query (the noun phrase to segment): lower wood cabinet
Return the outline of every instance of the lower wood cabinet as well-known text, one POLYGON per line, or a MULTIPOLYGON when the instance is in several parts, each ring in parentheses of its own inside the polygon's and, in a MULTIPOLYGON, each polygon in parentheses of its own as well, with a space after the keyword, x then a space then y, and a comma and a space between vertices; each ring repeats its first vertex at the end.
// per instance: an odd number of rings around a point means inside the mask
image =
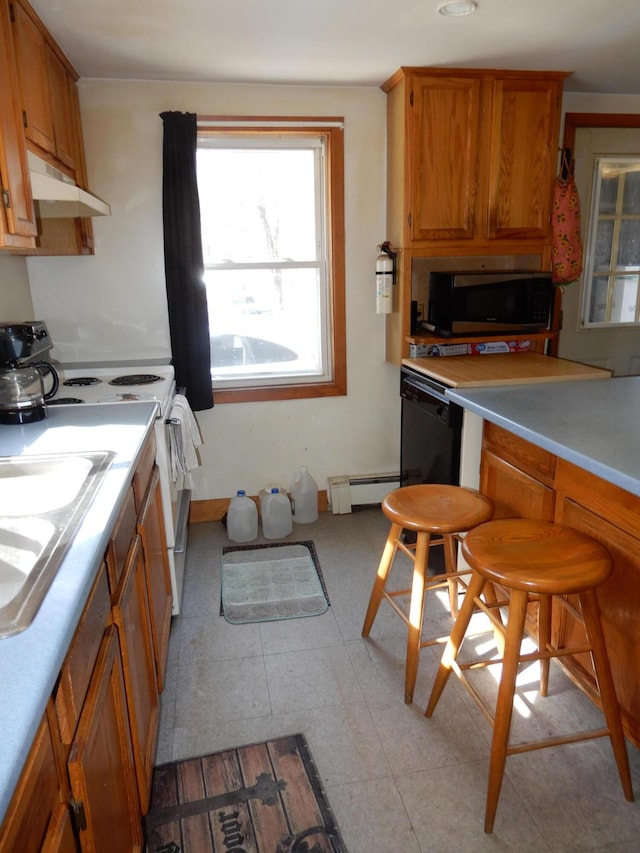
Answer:
MULTIPOLYGON (((62 802, 63 794, 60 788, 57 756, 57 734, 55 730, 55 722, 49 708, 39 727, 24 771, 15 794, 11 808, 0 830, 0 852, 5 853, 39 853, 46 844, 52 844, 55 831, 54 822, 64 822, 69 807, 62 802)), ((69 848, 51 846, 52 850, 69 848)))
MULTIPOLYGON (((613 560, 613 574, 597 591, 606 643, 626 734, 635 745, 640 747, 640 643, 640 498, 570 463, 488 422, 484 428, 481 468, 481 491, 494 501, 497 517, 518 516, 545 519, 577 529, 599 541, 607 548, 613 560)), ((584 629, 580 620, 561 607, 556 607, 552 618, 552 639, 559 648, 576 644, 584 638, 584 629)), ((561 660, 576 682, 596 701, 594 672, 590 655, 586 654, 565 657, 561 660)), ((526 626, 535 635, 535 619, 532 611, 526 626)))
POLYGON ((68 760, 68 769, 81 851, 94 853, 142 850, 142 834, 139 803, 120 649, 116 627, 110 626, 105 633, 89 690, 68 760))
POLYGON ((163 511, 161 501, 159 474, 158 469, 154 466, 138 518, 137 529, 141 539, 149 608, 158 691, 163 691, 170 633, 172 605, 172 590, 167 552, 163 511))
POLYGON ((143 850, 142 816, 148 810, 159 719, 159 693, 164 682, 171 619, 172 597, 152 433, 116 519, 104 560, 95 579, 8 812, 0 828, 0 853, 126 853, 143 850))
POLYGON ((145 571, 140 537, 136 536, 132 542, 113 610, 114 621, 118 629, 123 662, 124 679, 139 797, 142 814, 146 814, 149 804, 159 716, 159 702, 156 675, 156 665, 153 645, 145 571))
POLYGON ((41 848, 41 853, 77 853, 78 849, 69 807, 61 804, 56 810, 52 816, 46 838, 41 848))

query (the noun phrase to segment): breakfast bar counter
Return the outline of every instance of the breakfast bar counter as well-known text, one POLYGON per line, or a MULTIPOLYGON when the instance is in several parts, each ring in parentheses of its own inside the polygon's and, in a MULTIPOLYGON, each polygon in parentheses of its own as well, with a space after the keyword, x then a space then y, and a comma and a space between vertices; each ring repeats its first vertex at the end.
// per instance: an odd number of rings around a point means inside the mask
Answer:
POLYGON ((574 464, 640 497, 640 377, 620 377, 611 379, 543 384, 449 390, 446 395, 466 409, 574 464))
MULTIPOLYGON (((598 590, 603 627, 626 735, 640 747, 640 608, 640 381, 640 377, 622 377, 599 381, 451 390, 446 395, 483 423, 478 476, 479 489, 494 502, 495 517, 528 517, 552 521, 581 531, 605 544, 613 560, 613 574, 598 590)), ((555 614, 552 621, 552 642, 559 648, 579 642, 584 635, 582 624, 573 614, 555 614)), ((590 656, 583 654, 562 658, 574 680, 597 702, 594 677, 590 656)), ((534 618, 529 623, 529 631, 535 636, 537 626, 534 618)))

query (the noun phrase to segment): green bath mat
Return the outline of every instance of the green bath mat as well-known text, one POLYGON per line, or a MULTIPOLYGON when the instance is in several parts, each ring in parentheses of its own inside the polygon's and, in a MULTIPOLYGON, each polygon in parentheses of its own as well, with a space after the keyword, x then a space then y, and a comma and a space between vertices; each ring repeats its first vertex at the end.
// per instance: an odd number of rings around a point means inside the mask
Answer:
POLYGON ((234 624, 288 619, 319 615, 327 610, 329 603, 313 543, 313 541, 227 547, 223 548, 222 565, 221 613, 229 623, 234 624))

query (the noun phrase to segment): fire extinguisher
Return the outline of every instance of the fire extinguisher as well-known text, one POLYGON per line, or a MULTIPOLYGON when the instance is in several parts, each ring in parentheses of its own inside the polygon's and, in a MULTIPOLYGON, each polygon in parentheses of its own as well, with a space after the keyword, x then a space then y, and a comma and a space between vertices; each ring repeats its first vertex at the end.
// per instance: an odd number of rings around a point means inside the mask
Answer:
POLYGON ((391 251, 389 242, 385 242, 378 246, 379 254, 376 260, 376 313, 381 314, 387 314, 392 312, 393 302, 393 287, 395 276, 395 263, 396 253, 391 251))

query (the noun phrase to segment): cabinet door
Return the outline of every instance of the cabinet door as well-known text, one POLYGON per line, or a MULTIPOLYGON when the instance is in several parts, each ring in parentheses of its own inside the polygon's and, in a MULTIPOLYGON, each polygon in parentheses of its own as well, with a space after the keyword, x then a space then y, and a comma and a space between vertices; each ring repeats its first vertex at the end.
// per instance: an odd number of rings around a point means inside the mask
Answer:
POLYGON ((144 502, 138 518, 138 529, 142 542, 155 657, 158 687, 159 691, 163 690, 171 623, 172 601, 172 591, 167 552, 166 540, 158 470, 156 465, 153 471, 144 502))
POLYGON ((54 745, 46 714, 39 728, 20 780, 7 814, 0 828, 0 853, 39 853, 47 835, 48 826, 52 816, 61 808, 59 784, 54 745))
POLYGON ((68 761, 68 767, 73 798, 83 819, 79 837, 81 849, 93 853, 112 853, 116 851, 142 851, 142 830, 119 644, 116 626, 111 626, 106 630, 81 718, 68 761))
POLYGON ((0 220, 0 244, 17 248, 29 248, 34 246, 37 232, 24 140, 18 82, 16 72, 10 20, 7 4, 3 1, 0 5, 0 178, 2 197, 0 220))
POLYGON ((485 450, 482 455, 480 475, 480 491, 494 503, 494 518, 513 517, 535 518, 550 521, 554 519, 555 493, 553 489, 511 464, 485 450))
POLYGON ((72 101, 72 87, 75 88, 75 81, 53 49, 47 45, 46 53, 54 135, 56 158, 74 170, 75 168, 75 119, 72 101))
MULTIPOLYGON (((565 524, 598 540, 607 548, 613 560, 614 568, 612 575, 597 591, 602 623, 615 686, 626 732, 637 745, 640 741, 640 694, 636 686, 640 683, 640 658, 637 653, 640 642, 640 623, 636 616, 640 611, 640 544, 637 538, 563 494, 556 508, 556 523, 565 524)), ((559 609, 554 615, 552 640, 560 647, 581 642, 585 636, 582 624, 563 609, 559 609)), ((589 688, 594 686, 593 666, 590 655, 583 654, 563 659, 581 684, 589 688)))
POLYGON ((113 609, 114 621, 118 627, 135 765, 142 813, 146 814, 148 808, 158 725, 159 705, 155 661, 151 631, 145 574, 140 538, 136 535, 130 549, 121 583, 113 609))
POLYGON ((488 224, 488 238, 493 239, 545 239, 549 235, 552 186, 557 160, 561 82, 531 79, 524 77, 498 80, 493 83, 493 105, 490 138, 490 178, 488 224))
POLYGON ((46 151, 55 154, 55 142, 48 74, 47 55, 47 45, 43 34, 31 17, 19 3, 12 3, 14 42, 22 107, 24 115, 25 136, 35 144, 46 151))
POLYGON ((60 805, 56 810, 50 823, 46 838, 41 848, 40 853, 77 853, 78 848, 69 809, 66 805, 60 805))
POLYGON ((467 240, 473 238, 476 228, 476 200, 478 192, 479 167, 481 79, 464 77, 415 77, 413 84, 412 126, 409 136, 409 166, 411 233, 411 241, 432 240, 467 240))

